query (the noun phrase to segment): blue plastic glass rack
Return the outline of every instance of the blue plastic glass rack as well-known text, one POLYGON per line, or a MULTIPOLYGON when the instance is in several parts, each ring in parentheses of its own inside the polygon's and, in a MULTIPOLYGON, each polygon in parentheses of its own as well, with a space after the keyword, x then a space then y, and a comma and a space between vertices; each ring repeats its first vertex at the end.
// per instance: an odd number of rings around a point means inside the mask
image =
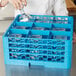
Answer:
POLYGON ((40 65, 45 67, 58 68, 63 68, 67 69, 71 68, 72 54, 72 47, 73 31, 73 17, 69 16, 57 16, 41 15, 31 15, 32 17, 33 18, 28 20, 30 21, 24 22, 20 22, 20 17, 22 16, 18 15, 12 23, 11 25, 3 36, 3 42, 4 54, 5 64, 22 65, 27 65, 25 66, 34 65, 40 65))

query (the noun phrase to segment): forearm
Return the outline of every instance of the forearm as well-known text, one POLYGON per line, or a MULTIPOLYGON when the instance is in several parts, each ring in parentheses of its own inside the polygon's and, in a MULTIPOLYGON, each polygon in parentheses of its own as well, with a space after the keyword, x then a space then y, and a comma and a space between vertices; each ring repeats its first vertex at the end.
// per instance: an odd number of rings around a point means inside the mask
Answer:
POLYGON ((1 8, 1 0, 0 1, 0 10, 1 8))

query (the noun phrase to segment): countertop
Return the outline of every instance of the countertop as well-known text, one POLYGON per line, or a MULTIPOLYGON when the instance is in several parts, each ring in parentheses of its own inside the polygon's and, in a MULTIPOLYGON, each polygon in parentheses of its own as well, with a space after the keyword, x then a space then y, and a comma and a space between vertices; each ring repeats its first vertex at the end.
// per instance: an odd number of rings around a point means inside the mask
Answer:
POLYGON ((2 32, 2 35, 8 28, 12 22, 14 17, 5 17, 2 19, 0 19, 0 36, 2 32))
POLYGON ((29 70, 29 68, 25 66, 21 66, 9 65, 4 65, 4 60, 3 51, 2 40, 2 36, 3 34, 9 26, 12 21, 13 20, 9 21, 10 20, 6 21, 0 21, 0 27, 1 25, 0 30, 0 34, 1 32, 0 37, 0 76, 76 76, 76 44, 73 45, 73 53, 72 62, 72 66, 71 70, 59 69, 50 68, 36 67, 31 67, 29 70))

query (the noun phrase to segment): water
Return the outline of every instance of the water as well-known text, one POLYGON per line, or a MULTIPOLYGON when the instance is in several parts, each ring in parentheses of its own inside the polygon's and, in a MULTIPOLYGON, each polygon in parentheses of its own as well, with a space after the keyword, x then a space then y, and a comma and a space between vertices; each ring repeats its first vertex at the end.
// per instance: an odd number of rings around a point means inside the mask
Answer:
POLYGON ((22 35, 23 34, 10 34, 7 36, 12 37, 20 37, 21 39, 22 35))
POLYGON ((33 27, 33 29, 38 30, 44 30, 44 28, 40 27, 33 27))
POLYGON ((53 36, 53 39, 60 39, 67 40, 67 36, 53 36))
POLYGON ((40 35, 32 35, 31 38, 42 38, 42 36, 40 35))
POLYGON ((65 31, 67 29, 63 28, 54 28, 51 30, 60 31, 65 31))
POLYGON ((27 27, 23 26, 15 26, 14 29, 25 29, 27 27))

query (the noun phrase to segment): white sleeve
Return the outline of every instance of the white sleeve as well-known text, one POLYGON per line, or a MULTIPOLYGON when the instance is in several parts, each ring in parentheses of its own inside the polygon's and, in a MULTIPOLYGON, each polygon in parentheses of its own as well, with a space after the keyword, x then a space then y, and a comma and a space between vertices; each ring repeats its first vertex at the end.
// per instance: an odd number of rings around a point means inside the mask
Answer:
POLYGON ((58 16, 68 16, 68 13, 65 0, 55 0, 54 9, 53 10, 55 15, 58 16))

